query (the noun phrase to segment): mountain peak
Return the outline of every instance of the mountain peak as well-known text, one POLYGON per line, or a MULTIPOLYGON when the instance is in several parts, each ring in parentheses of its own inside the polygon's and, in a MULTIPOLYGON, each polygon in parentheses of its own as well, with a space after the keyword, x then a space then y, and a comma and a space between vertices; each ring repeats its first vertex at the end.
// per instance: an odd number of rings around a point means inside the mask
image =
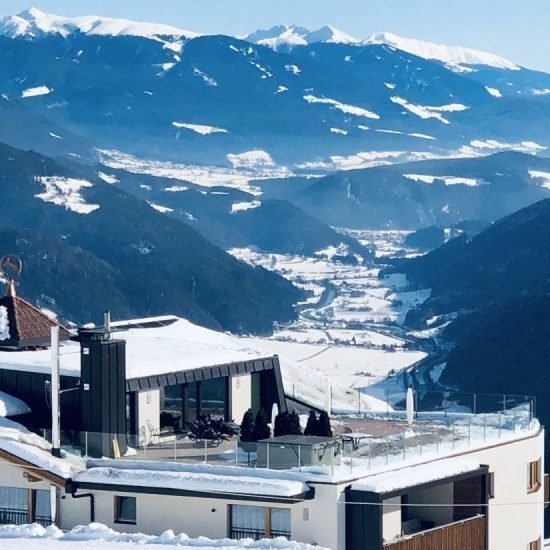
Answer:
POLYGON ((154 23, 139 22, 123 19, 117 19, 97 16, 67 17, 46 13, 34 7, 30 7, 16 15, 0 17, 0 34, 13 38, 22 36, 35 37, 47 34, 58 34, 65 36, 75 32, 90 35, 98 35, 119 36, 123 35, 138 36, 149 38, 161 36, 171 36, 181 38, 193 38, 200 35, 195 33, 167 25, 154 23))
POLYGON ((322 42, 329 43, 337 43, 354 44, 360 42, 346 33, 332 26, 328 25, 313 31, 297 25, 278 25, 268 29, 260 29, 244 37, 244 40, 255 43, 271 47, 275 49, 282 45, 290 46, 305 45, 322 42))
POLYGON ((446 45, 403 37, 389 32, 383 32, 371 35, 365 42, 365 44, 384 44, 428 60, 436 60, 453 65, 486 65, 501 69, 516 70, 520 70, 518 66, 512 62, 504 58, 494 54, 473 49, 446 45))

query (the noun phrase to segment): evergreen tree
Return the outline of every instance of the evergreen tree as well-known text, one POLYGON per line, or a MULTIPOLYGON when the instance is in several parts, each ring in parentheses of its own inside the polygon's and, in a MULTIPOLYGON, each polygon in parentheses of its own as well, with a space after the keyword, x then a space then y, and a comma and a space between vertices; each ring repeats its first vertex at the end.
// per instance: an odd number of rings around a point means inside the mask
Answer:
POLYGON ((288 418, 288 424, 287 435, 302 435, 302 429, 301 429, 299 416, 296 411, 290 411, 288 418))
POLYGON ((266 413, 262 406, 260 407, 256 415, 253 431, 253 441, 257 441, 271 437, 271 432, 270 428, 268 424, 268 418, 266 413))
POLYGON ((274 436, 276 437, 288 434, 288 425, 289 415, 287 411, 283 411, 278 414, 275 419, 274 436))
POLYGON ((318 429, 318 421, 317 416, 314 410, 312 409, 309 414, 306 427, 303 435, 309 436, 313 436, 317 435, 318 429))
POLYGON ((250 408, 244 414, 241 424, 240 433, 240 437, 241 441, 246 442, 250 442, 254 441, 254 425, 253 414, 250 408))
POLYGON ((329 437, 333 437, 333 434, 331 426, 330 418, 327 412, 323 410, 320 414, 319 419, 317 425, 318 430, 317 431, 317 436, 329 437))

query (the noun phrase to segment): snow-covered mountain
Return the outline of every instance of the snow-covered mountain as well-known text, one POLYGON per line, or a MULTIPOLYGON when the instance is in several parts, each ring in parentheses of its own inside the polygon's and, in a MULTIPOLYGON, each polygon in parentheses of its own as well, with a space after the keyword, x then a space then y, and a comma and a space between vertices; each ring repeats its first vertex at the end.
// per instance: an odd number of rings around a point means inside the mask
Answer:
POLYGON ((451 46, 407 38, 402 37, 391 33, 385 32, 371 35, 365 42, 365 44, 384 44, 428 60, 435 60, 454 65, 483 65, 500 69, 517 70, 521 68, 511 61, 494 54, 473 49, 451 46))
POLYGON ((329 26, 312 32, 298 26, 281 26, 247 35, 246 40, 220 35, 199 35, 172 27, 96 17, 65 18, 33 9, 0 19, 0 113, 25 112, 27 124, 17 124, 17 115, 0 137, 13 145, 56 155, 84 155, 89 143, 157 161, 176 161, 196 184, 206 177, 197 164, 242 171, 239 158, 269 159, 271 177, 334 170, 453 155, 474 156, 518 147, 543 154, 550 146, 547 128, 550 121, 550 75, 518 67, 498 56, 407 40, 386 34, 362 43, 329 26), (74 134, 86 139, 77 149, 74 134))
POLYGON ((246 41, 271 47, 275 49, 281 46, 302 46, 310 44, 319 43, 348 44, 360 44, 359 40, 336 28, 328 25, 314 31, 295 25, 278 25, 266 30, 258 30, 243 37, 246 41))
POLYGON ((66 17, 45 13, 36 8, 32 7, 17 14, 0 17, 0 35, 11 37, 37 37, 44 34, 54 33, 66 36, 74 32, 78 32, 89 35, 123 36, 125 35, 145 37, 149 38, 161 36, 167 36, 185 38, 194 38, 200 34, 167 25, 154 23, 139 22, 128 20, 94 16, 66 17))

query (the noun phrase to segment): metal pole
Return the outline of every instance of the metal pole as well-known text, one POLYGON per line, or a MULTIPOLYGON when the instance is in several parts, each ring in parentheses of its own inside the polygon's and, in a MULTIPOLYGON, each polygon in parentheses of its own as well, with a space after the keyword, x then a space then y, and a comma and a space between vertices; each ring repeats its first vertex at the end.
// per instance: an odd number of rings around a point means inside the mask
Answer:
POLYGON ((452 447, 454 450, 455 446, 455 422, 453 422, 452 425, 452 447))
POLYGON ((439 426, 440 425, 436 424, 436 451, 438 454, 439 450, 439 426))
POLYGON ((473 395, 473 412, 475 416, 477 413, 477 395, 475 392, 473 395))
POLYGON ((175 435, 174 437, 174 460, 176 463, 177 459, 177 439, 175 435))
POLYGON ((334 447, 330 447, 331 451, 331 476, 334 476, 334 447))
POLYGON ((388 464, 389 458, 389 444, 388 437, 386 434, 386 465, 388 464))
POLYGON ((298 445, 298 468, 300 472, 301 470, 301 445, 298 445))
POLYGON ((499 421, 498 428, 498 436, 500 440, 501 434, 501 413, 499 410, 498 417, 499 421))
POLYGON ((506 411, 506 395, 503 395, 503 407, 505 413, 506 411))
POLYGON ((238 453, 239 449, 238 444, 239 439, 237 437, 235 440, 235 465, 238 466, 238 453))
POLYGON ((52 425, 52 445, 51 454, 56 457, 61 458, 60 445, 60 419, 59 400, 60 382, 59 343, 59 325, 51 327, 51 403, 52 425))
POLYGON ((368 452, 369 450, 368 459, 368 468, 370 471, 371 465, 371 441, 369 437, 368 442, 368 452))
POLYGON ((268 443, 266 443, 267 459, 267 465, 266 463, 267 469, 270 469, 270 444, 268 443))
POLYGON ((403 459, 407 458, 406 457, 406 433, 404 430, 403 435, 403 459))
POLYGON ((484 412, 483 418, 484 416, 483 429, 484 441, 486 441, 486 415, 484 412))
POLYGON ((204 461, 206 465, 207 463, 207 442, 205 439, 204 444, 204 461))

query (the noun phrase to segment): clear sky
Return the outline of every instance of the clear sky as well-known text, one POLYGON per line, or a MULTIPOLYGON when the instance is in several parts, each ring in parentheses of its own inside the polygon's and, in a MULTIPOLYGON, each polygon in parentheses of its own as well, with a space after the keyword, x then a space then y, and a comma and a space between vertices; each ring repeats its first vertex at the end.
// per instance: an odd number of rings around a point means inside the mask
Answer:
POLYGON ((14 14, 33 5, 43 11, 69 16, 90 14, 164 23, 203 33, 244 34, 258 28, 267 28, 279 23, 294 23, 310 28, 331 24, 358 38, 364 38, 374 32, 388 31, 406 36, 448 44, 466 46, 493 52, 525 66, 550 71, 550 0, 0 0, 0 14, 14 14))

